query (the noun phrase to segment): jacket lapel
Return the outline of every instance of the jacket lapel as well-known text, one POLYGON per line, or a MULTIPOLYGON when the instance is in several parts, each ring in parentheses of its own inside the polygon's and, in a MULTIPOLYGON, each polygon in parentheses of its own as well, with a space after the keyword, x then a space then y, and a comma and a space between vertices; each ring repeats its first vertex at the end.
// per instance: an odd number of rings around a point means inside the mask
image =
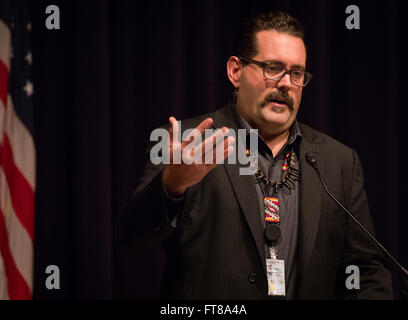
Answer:
MULTIPOLYGON (((298 245, 298 255, 300 259, 300 267, 305 269, 308 267, 316 238, 322 206, 322 200, 323 190, 318 176, 314 169, 307 162, 305 157, 308 152, 312 152, 315 156, 318 163, 320 173, 324 176, 325 168, 324 158, 320 154, 321 150, 320 146, 323 141, 320 137, 313 135, 311 131, 303 125, 301 125, 301 130, 303 137, 299 150, 300 169, 301 169, 300 191, 298 245)), ((305 274, 303 271, 301 274, 305 274)))
MULTIPOLYGON (((260 218, 259 211, 260 209, 253 176, 251 175, 240 175, 241 164, 237 163, 235 164, 224 164, 227 174, 229 178, 235 195, 254 239, 260 260, 265 272, 266 272, 265 260, 264 237, 263 227, 260 218)), ((229 104, 224 108, 214 114, 214 122, 213 126, 216 128, 220 128, 224 126, 237 130, 237 127, 233 120, 232 108, 235 106, 229 104)), ((238 144, 241 141, 236 141, 236 144, 239 148, 238 144)), ((234 152, 238 152, 237 148, 234 152)), ((238 154, 236 158, 238 160, 238 154)))
POLYGON ((240 175, 239 172, 240 165, 237 164, 233 165, 225 165, 226 170, 231 182, 234 192, 247 222, 255 242, 260 260, 265 272, 266 272, 265 259, 266 259, 264 246, 265 242, 263 237, 264 233, 259 214, 259 205, 254 182, 253 177, 246 175, 240 175))

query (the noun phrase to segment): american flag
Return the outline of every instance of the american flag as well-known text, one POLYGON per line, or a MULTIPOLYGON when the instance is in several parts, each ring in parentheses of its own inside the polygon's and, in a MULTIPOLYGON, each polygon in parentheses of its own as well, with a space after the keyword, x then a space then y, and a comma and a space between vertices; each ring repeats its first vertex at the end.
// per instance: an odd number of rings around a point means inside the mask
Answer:
POLYGON ((34 222, 35 165, 36 156, 33 135, 33 85, 31 75, 32 56, 30 49, 30 42, 31 24, 29 18, 29 8, 28 1, 16 0, 0 0, 0 7, 0 299, 31 299, 33 284, 33 256, 34 222))

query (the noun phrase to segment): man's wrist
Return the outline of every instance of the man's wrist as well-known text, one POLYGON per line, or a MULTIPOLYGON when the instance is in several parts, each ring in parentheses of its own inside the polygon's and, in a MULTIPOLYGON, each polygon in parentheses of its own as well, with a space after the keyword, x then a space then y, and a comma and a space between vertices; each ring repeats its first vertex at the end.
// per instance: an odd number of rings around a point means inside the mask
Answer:
POLYGON ((185 188, 179 188, 178 190, 169 186, 166 169, 163 171, 162 178, 162 183, 163 189, 166 195, 171 199, 177 200, 183 198, 183 195, 185 191, 185 188))

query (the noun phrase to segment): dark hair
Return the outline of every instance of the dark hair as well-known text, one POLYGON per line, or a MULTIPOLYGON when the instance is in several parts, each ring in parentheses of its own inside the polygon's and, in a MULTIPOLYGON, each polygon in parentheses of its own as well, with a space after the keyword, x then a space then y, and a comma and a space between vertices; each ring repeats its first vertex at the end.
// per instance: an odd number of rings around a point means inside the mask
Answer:
POLYGON ((274 30, 301 38, 305 44, 304 33, 304 29, 301 23, 295 18, 284 12, 269 11, 265 13, 259 14, 251 18, 242 24, 235 43, 235 54, 239 57, 253 58, 257 53, 257 47, 256 34, 261 31, 274 29, 274 30))

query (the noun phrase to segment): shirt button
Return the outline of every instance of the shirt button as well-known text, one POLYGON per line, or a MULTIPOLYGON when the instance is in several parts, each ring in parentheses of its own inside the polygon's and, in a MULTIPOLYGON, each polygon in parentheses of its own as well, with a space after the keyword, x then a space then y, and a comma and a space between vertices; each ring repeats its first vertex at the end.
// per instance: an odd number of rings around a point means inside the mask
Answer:
POLYGON ((257 274, 253 272, 251 274, 250 272, 248 279, 250 283, 255 283, 257 280, 257 274))

